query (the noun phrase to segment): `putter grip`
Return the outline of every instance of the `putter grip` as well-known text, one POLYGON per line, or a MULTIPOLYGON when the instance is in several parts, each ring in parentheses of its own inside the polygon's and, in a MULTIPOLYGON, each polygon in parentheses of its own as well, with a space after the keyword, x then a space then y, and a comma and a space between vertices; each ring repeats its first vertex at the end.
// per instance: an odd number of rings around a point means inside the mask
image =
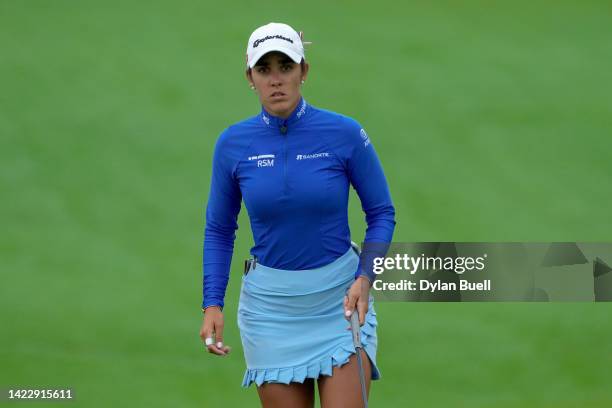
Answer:
POLYGON ((360 348, 362 347, 360 337, 360 333, 359 314, 357 310, 354 310, 352 314, 351 315, 351 328, 353 339, 353 341, 355 348, 360 348))

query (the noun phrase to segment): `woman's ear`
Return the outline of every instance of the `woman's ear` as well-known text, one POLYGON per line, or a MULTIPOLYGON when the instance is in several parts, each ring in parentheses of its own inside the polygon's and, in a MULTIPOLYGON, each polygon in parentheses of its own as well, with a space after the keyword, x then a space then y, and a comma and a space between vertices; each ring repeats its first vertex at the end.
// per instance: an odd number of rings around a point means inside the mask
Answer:
POLYGON ((304 61, 304 62, 302 65, 302 81, 305 81, 307 78, 309 70, 309 65, 308 63, 304 61))
POLYGON ((247 80, 248 81, 251 88, 252 89, 254 89, 254 82, 252 76, 251 69, 249 68, 245 71, 245 75, 247 80))

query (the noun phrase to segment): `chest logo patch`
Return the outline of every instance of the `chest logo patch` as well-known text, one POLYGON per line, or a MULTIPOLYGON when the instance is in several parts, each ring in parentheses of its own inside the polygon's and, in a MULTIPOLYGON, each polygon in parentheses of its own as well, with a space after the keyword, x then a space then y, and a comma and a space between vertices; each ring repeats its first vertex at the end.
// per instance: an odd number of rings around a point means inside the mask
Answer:
POLYGON ((257 167, 273 167, 274 165, 275 154, 263 154, 261 155, 249 156, 248 159, 250 161, 256 161, 257 165, 257 167))
POLYGON ((304 154, 299 154, 296 156, 296 160, 300 160, 315 159, 328 157, 331 155, 327 152, 320 152, 322 153, 304 154))

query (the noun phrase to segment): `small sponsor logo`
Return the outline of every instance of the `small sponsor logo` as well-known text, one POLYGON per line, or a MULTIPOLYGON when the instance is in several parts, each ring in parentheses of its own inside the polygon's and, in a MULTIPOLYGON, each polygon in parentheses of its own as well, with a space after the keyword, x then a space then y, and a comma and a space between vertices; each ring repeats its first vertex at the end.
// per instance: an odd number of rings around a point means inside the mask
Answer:
POLYGON ((300 110, 297 112, 296 117, 299 119, 305 113, 306 107, 306 102, 307 101, 303 100, 300 110))
POLYGON ((257 165, 257 167, 273 167, 274 165, 274 161, 275 155, 273 154, 264 154, 260 155, 256 155, 247 157, 249 161, 256 161, 257 165))
POLYGON ((279 39, 287 41, 293 44, 293 40, 289 38, 277 34, 277 35, 268 36, 258 39, 256 39, 253 43, 253 48, 259 47, 258 46, 258 45, 268 40, 273 39, 279 39))
POLYGON ((316 159, 321 158, 328 157, 330 156, 328 152, 320 152, 322 153, 306 154, 299 154, 296 156, 296 160, 316 159))
POLYGON ((274 166, 274 159, 263 159, 257 161, 257 167, 270 167, 274 166))
POLYGON ((270 123, 270 119, 264 114, 263 116, 262 114, 262 118, 266 124, 267 125, 271 124, 270 123))
POLYGON ((259 155, 249 156, 248 159, 249 161, 261 159, 272 158, 272 159, 276 157, 275 156, 274 154, 261 154, 263 155, 259 155))
POLYGON ((360 131, 360 133, 361 137, 364 142, 364 147, 367 147, 370 143, 370 142, 369 138, 365 130, 362 128, 360 131))

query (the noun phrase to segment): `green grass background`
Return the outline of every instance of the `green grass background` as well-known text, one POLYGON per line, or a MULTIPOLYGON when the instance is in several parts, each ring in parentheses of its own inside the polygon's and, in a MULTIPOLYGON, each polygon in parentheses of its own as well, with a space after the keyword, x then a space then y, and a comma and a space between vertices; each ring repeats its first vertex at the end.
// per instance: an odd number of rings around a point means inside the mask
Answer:
MULTIPOLYGON (((246 38, 256 26, 281 20, 305 31, 312 71, 303 92, 309 103, 353 116, 365 126, 382 160, 397 210, 396 241, 611 241, 610 218, 612 159, 612 3, 605 1, 328 2, 74 1, 4 0, 0 2, 0 269, 0 387, 73 387, 77 400, 68 406, 101 407, 115 406, 182 407, 258 406, 256 391, 240 389, 244 365, 235 318, 242 260, 252 241, 245 210, 241 213, 235 260, 226 301, 226 342, 234 347, 232 356, 221 360, 205 353, 199 339, 203 216, 209 186, 212 146, 224 127, 259 111, 259 103, 243 78, 246 38)), ((612 331, 609 304, 432 304, 378 303, 381 380, 372 386, 372 407, 611 407, 612 331)), ((354 240, 361 241, 365 227, 359 204, 353 195, 350 210, 354 240)))

